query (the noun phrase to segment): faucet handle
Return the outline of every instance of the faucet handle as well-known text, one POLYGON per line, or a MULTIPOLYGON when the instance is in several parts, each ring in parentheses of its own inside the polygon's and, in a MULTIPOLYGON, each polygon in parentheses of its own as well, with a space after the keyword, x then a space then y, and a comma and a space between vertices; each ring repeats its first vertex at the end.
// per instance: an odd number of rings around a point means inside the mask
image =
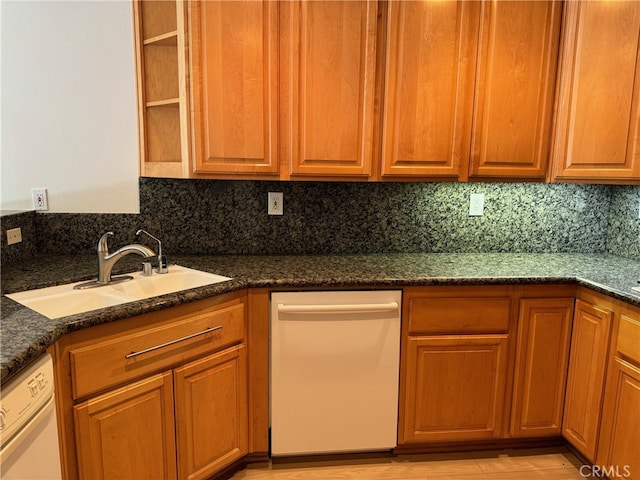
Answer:
POLYGON ((103 234, 98 243, 97 250, 99 253, 103 253, 108 256, 108 239, 114 235, 115 234, 111 231, 110 231, 103 234))
POLYGON ((168 273, 168 266, 167 257, 163 255, 159 255, 158 258, 158 262, 157 273, 159 274, 163 274, 168 273))

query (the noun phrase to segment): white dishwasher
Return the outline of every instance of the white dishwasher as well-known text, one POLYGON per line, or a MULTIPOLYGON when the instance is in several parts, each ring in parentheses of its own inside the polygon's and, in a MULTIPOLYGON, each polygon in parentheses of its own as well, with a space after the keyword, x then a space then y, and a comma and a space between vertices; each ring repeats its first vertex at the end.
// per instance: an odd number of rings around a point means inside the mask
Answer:
POLYGON ((270 401, 271 452, 273 456, 374 451, 387 450, 397 446, 401 291, 376 290, 372 291, 326 291, 273 293, 271 297, 270 401))
POLYGON ((16 479, 25 480, 47 479, 45 480, 61 479, 61 469, 54 395, 53 363, 50 354, 45 354, 16 377, 2 386, 0 410, 0 477, 4 480, 16 479))

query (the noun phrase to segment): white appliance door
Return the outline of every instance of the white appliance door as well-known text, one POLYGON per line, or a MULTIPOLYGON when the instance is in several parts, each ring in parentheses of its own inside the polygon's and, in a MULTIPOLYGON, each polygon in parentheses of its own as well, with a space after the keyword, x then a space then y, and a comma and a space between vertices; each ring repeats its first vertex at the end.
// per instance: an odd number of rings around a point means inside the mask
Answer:
POLYGON ((2 449, 0 453, 0 477, 4 480, 44 480, 61 479, 61 469, 58 445, 58 434, 55 413, 55 404, 53 395, 46 404, 2 449))
POLYGON ((386 450, 397 446, 397 423, 399 364, 401 291, 341 291, 337 292, 285 292, 272 294, 271 307, 271 455, 288 455, 386 450))

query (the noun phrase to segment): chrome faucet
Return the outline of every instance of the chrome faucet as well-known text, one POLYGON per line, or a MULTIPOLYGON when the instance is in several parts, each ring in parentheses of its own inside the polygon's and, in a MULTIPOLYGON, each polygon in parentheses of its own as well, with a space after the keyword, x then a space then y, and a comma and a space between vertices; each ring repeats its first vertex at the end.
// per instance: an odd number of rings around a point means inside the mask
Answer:
POLYGON ((136 233, 136 241, 138 241, 140 234, 143 233, 145 234, 157 242, 158 242, 158 252, 157 259, 158 263, 157 272, 159 274, 163 274, 168 273, 168 268, 167 259, 162 253, 162 245, 160 240, 148 232, 140 228, 136 233))
POLYGON ((120 276, 112 278, 111 275, 112 270, 116 263, 126 255, 134 253, 147 258, 156 256, 155 252, 146 246, 139 244, 133 244, 127 245, 110 254, 108 250, 108 238, 114 235, 113 232, 107 232, 100 238, 97 248, 99 268, 97 280, 87 282, 74 286, 75 289, 82 289, 96 287, 130 280, 134 277, 128 276, 120 276))

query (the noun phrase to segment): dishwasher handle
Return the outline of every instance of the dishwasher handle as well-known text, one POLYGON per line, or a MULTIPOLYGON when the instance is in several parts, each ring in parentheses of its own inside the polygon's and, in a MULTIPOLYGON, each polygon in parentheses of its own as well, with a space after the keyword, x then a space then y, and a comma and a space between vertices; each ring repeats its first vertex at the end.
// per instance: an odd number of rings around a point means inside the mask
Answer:
POLYGON ((399 306, 398 302, 393 301, 384 303, 344 304, 304 304, 300 305, 278 304, 277 308, 279 313, 313 314, 324 313, 359 313, 382 312, 394 312, 399 310, 399 306))

